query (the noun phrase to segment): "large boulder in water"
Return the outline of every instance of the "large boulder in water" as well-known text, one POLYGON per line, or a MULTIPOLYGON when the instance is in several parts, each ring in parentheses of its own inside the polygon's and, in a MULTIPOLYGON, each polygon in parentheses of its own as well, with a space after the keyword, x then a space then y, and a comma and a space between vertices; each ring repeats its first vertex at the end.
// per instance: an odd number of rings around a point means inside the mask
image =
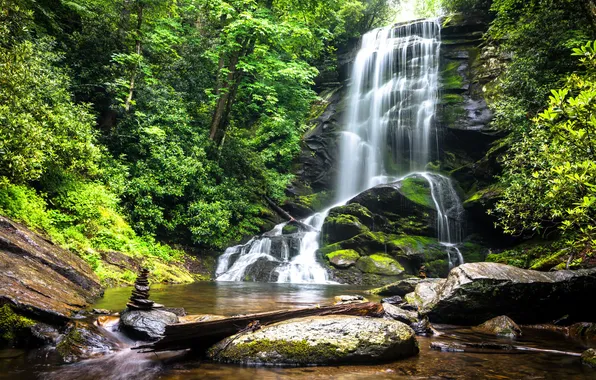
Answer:
POLYGON ((103 292, 98 278, 88 264, 75 254, 55 245, 45 238, 23 226, 8 219, 0 216, 0 304, 8 303, 18 313, 24 313, 37 320, 60 324, 66 323, 73 314, 92 303, 103 292))
POLYGON ((142 340, 154 340, 162 337, 167 325, 177 323, 179 320, 177 315, 171 312, 158 309, 148 310, 132 310, 128 309, 120 315, 120 329, 132 338, 142 340))
POLYGON ((482 262, 461 265, 453 269, 447 278, 441 282, 431 285, 423 283, 418 285, 414 293, 406 296, 406 300, 417 305, 422 313, 427 314, 433 322, 461 324, 476 324, 501 315, 507 315, 519 323, 539 323, 551 321, 567 315, 573 320, 582 320, 591 321, 596 319, 588 303, 596 292, 596 268, 573 271, 566 270, 548 273, 522 269, 502 264, 482 262))
POLYGON ((217 361, 242 364, 294 366, 365 363, 383 362, 416 355, 419 350, 414 331, 406 325, 398 321, 339 315, 331 316, 299 318, 270 325, 254 332, 237 334, 222 341, 209 350, 209 357, 217 361))

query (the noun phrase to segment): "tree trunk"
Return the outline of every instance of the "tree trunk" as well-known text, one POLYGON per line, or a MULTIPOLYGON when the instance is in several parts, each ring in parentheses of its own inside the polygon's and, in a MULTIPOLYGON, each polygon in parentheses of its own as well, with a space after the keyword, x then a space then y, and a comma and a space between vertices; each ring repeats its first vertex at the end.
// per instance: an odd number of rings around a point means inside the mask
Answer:
POLYGON ((140 349, 144 352, 153 352, 186 349, 190 348, 203 351, 223 339, 246 329, 248 325, 256 321, 261 325, 265 325, 291 319, 311 316, 342 315, 370 316, 379 317, 383 314, 383 308, 381 304, 373 303, 355 303, 350 304, 292 310, 284 310, 237 316, 223 319, 203 322, 181 323, 167 326, 163 338, 155 343, 135 347, 134 349, 140 349))
MULTIPOLYGON (((137 14, 137 22, 136 35, 135 52, 139 57, 141 53, 141 31, 143 19, 143 6, 138 5, 137 14)), ((125 109, 128 113, 132 101, 135 84, 135 80, 138 66, 140 64, 136 63, 132 68, 131 77, 129 83, 129 93, 126 100, 125 105, 125 109)))

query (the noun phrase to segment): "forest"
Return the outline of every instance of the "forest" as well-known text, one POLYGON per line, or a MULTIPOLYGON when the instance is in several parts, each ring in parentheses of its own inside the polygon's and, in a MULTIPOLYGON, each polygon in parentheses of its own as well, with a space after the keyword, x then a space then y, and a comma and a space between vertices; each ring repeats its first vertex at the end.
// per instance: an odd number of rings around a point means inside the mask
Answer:
POLYGON ((479 379, 593 378, 596 368, 596 315, 590 306, 596 284, 596 0, 0 0, 0 378, 113 379, 372 377, 479 379))

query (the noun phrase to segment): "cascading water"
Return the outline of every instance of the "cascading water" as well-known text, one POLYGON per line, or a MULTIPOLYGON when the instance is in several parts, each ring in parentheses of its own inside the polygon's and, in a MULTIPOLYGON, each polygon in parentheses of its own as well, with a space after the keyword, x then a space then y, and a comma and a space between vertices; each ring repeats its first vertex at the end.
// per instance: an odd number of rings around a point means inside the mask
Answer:
MULTIPOLYGON (((346 126, 340 137, 339 172, 337 186, 337 205, 341 205, 362 191, 377 185, 402 180, 411 176, 421 177, 428 182, 432 198, 437 214, 437 237, 448 253, 450 267, 464 262, 457 245, 462 239, 461 224, 463 207, 448 177, 423 171, 437 152, 438 143, 434 119, 439 87, 438 75, 440 40, 440 25, 438 20, 418 20, 372 30, 364 35, 352 69, 346 126)), ((247 271, 264 259, 274 267, 268 281, 300 283, 328 283, 326 270, 316 261, 316 252, 319 248, 320 230, 330 208, 303 220, 311 229, 299 235, 299 246, 295 255, 288 246, 295 238, 282 236, 283 223, 263 236, 254 238, 244 245, 228 248, 218 261, 217 281, 239 281, 245 279, 247 271), (281 239, 281 249, 272 254, 272 239, 281 239)))

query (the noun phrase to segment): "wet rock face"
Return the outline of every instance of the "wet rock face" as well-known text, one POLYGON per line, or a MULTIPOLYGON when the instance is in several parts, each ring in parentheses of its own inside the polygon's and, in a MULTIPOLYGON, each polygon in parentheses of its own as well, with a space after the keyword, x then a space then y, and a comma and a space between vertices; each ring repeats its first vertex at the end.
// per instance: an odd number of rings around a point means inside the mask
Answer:
POLYGON ((519 323, 531 324, 548 322, 569 314, 570 320, 594 320, 595 316, 585 304, 596 293, 596 268, 574 271, 541 272, 522 269, 502 264, 482 262, 462 265, 453 269, 445 280, 431 287, 424 283, 417 286, 414 293, 405 297, 407 301, 418 306, 421 312, 428 315, 431 321, 435 322, 459 324, 476 324, 501 315, 507 315, 519 323))
POLYGON ((419 350, 413 330, 403 323, 391 320, 350 316, 328 316, 326 317, 312 317, 295 319, 267 326, 254 332, 236 335, 226 339, 211 348, 208 354, 210 358, 218 361, 241 364, 291 366, 324 365, 347 363, 367 363, 388 361, 416 355, 419 350))
POLYGON ((56 346, 56 350, 64 362, 69 363, 98 356, 104 355, 118 348, 117 343, 102 334, 100 330, 94 325, 90 323, 79 321, 73 321, 68 325, 64 334, 59 338, 56 346))
POLYGON ((166 326, 170 324, 178 323, 178 317, 176 314, 166 311, 158 309, 152 310, 127 310, 120 315, 120 329, 132 338, 142 340, 156 340, 163 336, 166 326))
POLYGON ((53 323, 66 323, 72 314, 93 302, 102 292, 99 280, 87 263, 75 254, 57 246, 23 226, 4 217, 0 217, 0 303, 10 303, 16 312, 26 311, 28 315, 38 320, 53 323))
POLYGON ((489 320, 485 322, 480 325, 473 328, 476 332, 477 331, 502 337, 512 338, 516 338, 522 336, 522 331, 520 327, 510 318, 506 316, 500 316, 489 320))

